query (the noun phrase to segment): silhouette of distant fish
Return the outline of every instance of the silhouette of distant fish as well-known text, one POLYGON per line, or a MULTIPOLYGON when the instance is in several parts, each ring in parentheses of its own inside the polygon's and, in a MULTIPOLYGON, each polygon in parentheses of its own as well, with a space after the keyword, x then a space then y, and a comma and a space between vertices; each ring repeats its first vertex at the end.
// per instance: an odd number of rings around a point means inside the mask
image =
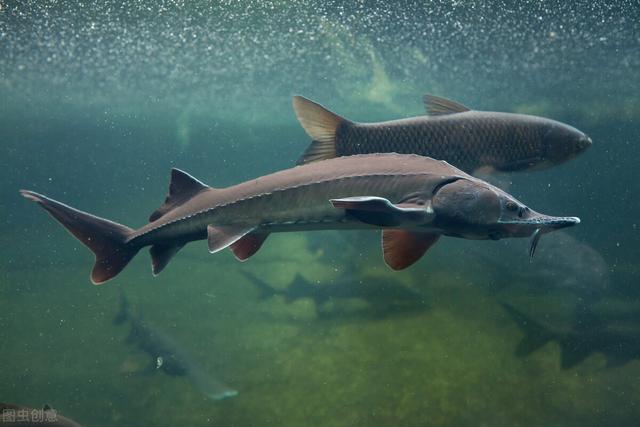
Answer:
POLYGON ((332 300, 357 298, 365 301, 372 306, 379 312, 392 311, 412 311, 426 308, 425 296, 419 292, 400 284, 374 278, 368 278, 360 282, 352 277, 320 284, 314 284, 308 281, 300 274, 296 274, 293 281, 284 289, 274 288, 263 280, 250 273, 244 272, 242 273, 255 285, 260 292, 260 299, 265 299, 275 296, 283 296, 286 302, 293 302, 300 299, 311 298, 314 302, 317 309, 327 302, 332 300))
MULTIPOLYGON (((504 278, 514 274, 518 281, 527 283, 531 291, 536 293, 547 292, 553 290, 565 290, 586 299, 598 298, 606 294, 610 287, 609 266, 600 253, 588 244, 577 239, 562 229, 554 233, 554 239, 550 239, 538 253, 532 263, 521 263, 516 272, 504 271, 504 263, 518 263, 517 255, 524 247, 523 243, 515 240, 504 241, 492 248, 481 248, 474 246, 469 246, 464 249, 464 254, 471 259, 476 258, 482 261, 483 265, 493 265, 504 278)), ((506 283, 510 280, 502 280, 506 283)))
POLYGON ((127 321, 130 323, 131 329, 126 341, 136 345, 151 357, 150 370, 158 370, 173 376, 184 376, 203 394, 215 400, 221 400, 236 396, 238 392, 227 386, 207 373, 186 351, 183 346, 165 333, 153 327, 139 317, 132 314, 126 297, 121 293, 120 302, 120 309, 114 321, 117 325, 127 321))
POLYGON ((454 101, 426 94, 424 100, 428 115, 418 117, 374 123, 358 123, 350 121, 301 96, 293 97, 293 107, 302 126, 313 141, 299 160, 299 164, 348 155, 387 152, 422 155, 446 161, 468 173, 474 174, 480 170, 487 172, 493 170, 505 172, 544 169, 564 162, 583 152, 592 144, 590 138, 575 128, 553 120, 529 115, 495 112, 474 111, 454 101))
POLYGON ((561 352, 561 367, 566 370, 579 364, 592 354, 598 353, 605 356, 608 367, 621 366, 640 357, 640 311, 617 316, 615 312, 600 314, 588 308, 579 307, 576 313, 575 323, 570 331, 560 331, 535 320, 509 304, 502 303, 503 307, 525 335, 517 346, 515 353, 518 357, 525 357, 551 341, 557 342, 560 346, 561 352))
POLYGON ((7 403, 0 403, 0 427, 82 427, 78 423, 61 415, 54 409, 47 405, 40 409, 30 408, 7 403))
POLYGON ((581 242, 566 232, 560 230, 558 234, 554 234, 554 238, 545 243, 544 248, 538 252, 535 261, 519 270, 523 278, 530 279, 534 287, 565 289, 584 296, 596 297, 605 294, 610 287, 609 268, 607 263, 598 251, 586 243, 581 242))

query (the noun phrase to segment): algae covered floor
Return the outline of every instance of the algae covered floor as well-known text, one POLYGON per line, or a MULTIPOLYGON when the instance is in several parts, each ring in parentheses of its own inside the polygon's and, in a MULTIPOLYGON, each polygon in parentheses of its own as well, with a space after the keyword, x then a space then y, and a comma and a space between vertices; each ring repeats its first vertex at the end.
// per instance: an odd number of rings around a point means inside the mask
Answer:
MULTIPOLYGON (((524 297, 516 284, 501 288, 489 274, 457 268, 456 274, 446 268, 447 247, 415 269, 395 276, 385 271, 375 250, 359 252, 333 233, 277 235, 251 264, 237 264, 230 254, 209 257, 203 244, 192 245, 161 277, 150 278, 146 259, 136 260, 129 271, 114 282, 98 288, 87 283, 87 257, 78 251, 78 262, 59 261, 37 269, 11 269, 4 271, 0 302, 3 369, 0 394, 35 407, 45 402, 88 426, 135 425, 335 426, 356 425, 603 425, 624 425, 637 418, 640 368, 639 360, 617 368, 606 368, 602 356, 594 355, 575 368, 562 370, 559 347, 550 343, 523 359, 513 355, 522 333, 500 306, 498 301, 516 301, 531 311, 559 298, 555 296, 524 297), (241 272, 244 268, 276 285, 289 283, 296 273, 321 278, 317 286, 336 280, 348 267, 346 259, 326 262, 325 252, 340 251, 348 258, 361 260, 351 278, 365 282, 372 274, 389 279, 390 285, 411 287, 424 295, 424 309, 407 312, 399 310, 380 315, 361 301, 328 301, 319 315, 312 300, 303 298, 289 304, 281 296, 260 300, 258 291, 241 272), (208 372, 240 391, 238 397, 214 402, 199 394, 185 379, 147 371, 148 357, 126 344, 127 328, 114 325, 120 287, 143 316, 183 343, 208 372), (318 238, 325 244, 323 251, 316 250, 318 238)), ((60 237, 60 250, 76 251, 63 231, 55 230, 52 237, 60 237)), ((376 245, 375 236, 353 234, 350 238, 363 245, 376 245)))

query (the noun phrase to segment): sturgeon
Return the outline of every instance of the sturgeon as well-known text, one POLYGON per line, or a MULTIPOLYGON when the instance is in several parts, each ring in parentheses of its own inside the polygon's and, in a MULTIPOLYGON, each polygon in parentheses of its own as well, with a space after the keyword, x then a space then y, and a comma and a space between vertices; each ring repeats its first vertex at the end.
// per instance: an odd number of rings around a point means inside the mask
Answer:
POLYGON ((313 141, 299 160, 299 164, 341 156, 382 152, 391 152, 421 155, 444 160, 469 173, 478 173, 524 171, 545 169, 564 162, 583 152, 592 145, 591 139, 579 130, 560 122, 537 116, 498 112, 476 111, 454 101, 427 94, 423 98, 427 112, 427 116, 422 116, 376 123, 355 123, 328 110, 319 104, 300 96, 293 97, 293 107, 299 121, 313 141))
POLYGON ((131 328, 126 341, 137 346, 151 357, 151 371, 159 370, 171 376, 182 376, 189 380, 194 387, 207 397, 216 400, 222 400, 237 396, 238 392, 207 373, 191 356, 185 349, 185 347, 163 331, 156 328, 142 318, 141 314, 134 315, 125 296, 122 292, 120 298, 120 309, 114 321, 116 325, 128 322, 131 328))
POLYGON ((330 229, 383 229, 382 244, 385 262, 394 270, 406 268, 418 260, 443 235, 473 239, 493 239, 534 236, 531 253, 543 233, 580 223, 577 217, 552 217, 535 212, 499 188, 473 177, 443 161, 415 155, 385 154, 373 154, 338 158, 287 169, 226 188, 212 188, 179 169, 172 169, 168 196, 163 204, 151 214, 149 223, 136 230, 78 210, 33 191, 21 190, 23 196, 37 203, 46 210, 82 243, 95 253, 96 261, 90 276, 94 284, 100 284, 116 276, 143 247, 150 246, 153 275, 159 274, 178 251, 188 242, 207 239, 211 254, 230 247, 237 259, 244 261, 256 253, 270 233, 330 229))

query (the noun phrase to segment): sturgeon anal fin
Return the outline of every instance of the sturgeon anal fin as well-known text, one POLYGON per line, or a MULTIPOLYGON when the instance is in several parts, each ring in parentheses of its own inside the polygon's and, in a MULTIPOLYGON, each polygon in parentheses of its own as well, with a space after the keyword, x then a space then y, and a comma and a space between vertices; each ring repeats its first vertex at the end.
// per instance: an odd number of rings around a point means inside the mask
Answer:
POLYGON ((184 246, 184 244, 168 245, 157 244, 152 246, 149 250, 152 260, 152 271, 154 275, 158 275, 166 266, 174 255, 184 246))
POLYGON ((469 108, 457 102, 444 98, 428 94, 423 96, 423 101, 426 111, 428 115, 433 116, 452 114, 461 112, 470 111, 469 108))
POLYGON ((245 261, 252 256, 259 250, 270 233, 256 232, 250 232, 229 246, 237 259, 241 261, 245 261))
POLYGON ((339 126, 343 123, 349 123, 346 119, 328 110, 319 104, 301 96, 294 96, 292 100, 294 111, 301 125, 313 141, 299 159, 297 164, 302 164, 336 157, 336 133, 339 126))
POLYGON ((215 253, 225 248, 230 246, 255 229, 253 226, 248 227, 246 226, 214 226, 210 225, 207 227, 208 239, 208 247, 210 253, 215 253))
POLYGON ((433 211, 430 204, 425 205, 411 204, 394 205, 387 199, 374 196, 360 196, 329 200, 335 208, 345 209, 347 214, 365 223, 380 226, 396 226, 409 223, 427 223, 434 215, 433 211))
POLYGON ((384 259, 387 265, 395 270, 400 270, 408 267, 421 258, 428 249, 436 243, 440 236, 437 234, 425 233, 396 229, 382 231, 382 244, 384 259))
POLYGON ((157 210, 153 212, 149 218, 150 223, 156 220, 179 205, 190 199, 200 192, 212 188, 185 172, 175 168, 171 169, 171 179, 168 194, 164 202, 157 210))

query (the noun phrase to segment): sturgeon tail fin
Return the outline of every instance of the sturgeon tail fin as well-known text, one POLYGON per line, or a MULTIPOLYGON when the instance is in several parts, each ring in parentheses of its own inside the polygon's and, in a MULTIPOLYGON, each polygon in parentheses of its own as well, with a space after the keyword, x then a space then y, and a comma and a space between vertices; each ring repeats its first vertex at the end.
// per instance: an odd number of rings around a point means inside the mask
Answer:
POLYGON ((557 337, 553 332, 543 325, 537 322, 507 303, 501 303, 501 304, 505 310, 518 326, 525 334, 525 335, 517 346, 515 354, 519 357, 524 357, 540 348, 557 337))
POLYGON ((46 210, 74 236, 94 253, 96 260, 91 275, 91 279, 94 284, 101 284, 119 274, 140 249, 138 245, 127 244, 128 237, 133 233, 132 229, 114 222, 80 211, 64 204, 34 192, 25 190, 19 190, 24 197, 37 203, 46 210))
POLYGON ((319 104, 301 96, 294 96, 292 102, 295 113, 301 125, 313 141, 299 159, 297 163, 299 165, 321 160, 337 157, 336 148, 336 134, 340 125, 352 123, 342 117, 328 110, 319 104))

